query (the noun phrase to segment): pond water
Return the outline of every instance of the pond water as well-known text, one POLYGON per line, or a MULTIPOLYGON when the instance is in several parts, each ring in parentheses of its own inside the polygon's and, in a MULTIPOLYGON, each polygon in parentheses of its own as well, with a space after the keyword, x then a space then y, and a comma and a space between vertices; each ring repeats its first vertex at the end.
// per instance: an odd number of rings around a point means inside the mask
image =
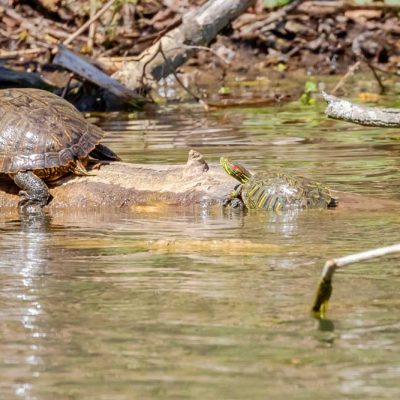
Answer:
MULTIPOLYGON (((0 399, 11 399, 114 399, 392 399, 400 397, 400 299, 397 294, 400 286, 399 258, 392 257, 351 266, 335 274, 333 294, 327 320, 318 321, 310 317, 310 309, 324 261, 329 258, 398 242, 399 213, 391 210, 376 212, 307 211, 296 214, 276 214, 259 211, 244 215, 197 207, 160 209, 143 207, 142 211, 119 213, 104 210, 90 214, 78 210, 54 216, 41 223, 24 223, 14 214, 3 213, 0 219, 0 399), (212 247, 213 240, 227 241, 228 246, 212 247), (164 240, 175 240, 175 246, 157 246, 164 240), (256 245, 242 248, 243 242, 256 245)), ((275 165, 324 181, 336 189, 400 201, 400 134, 394 130, 365 128, 325 119, 322 103, 316 107, 301 107, 297 104, 269 107, 220 109, 206 112, 191 104, 186 106, 164 108, 150 115, 144 113, 92 116, 93 120, 109 132, 106 142, 126 161, 149 163, 184 163, 190 148, 199 149, 211 163, 223 155, 239 160, 255 171, 275 165)))

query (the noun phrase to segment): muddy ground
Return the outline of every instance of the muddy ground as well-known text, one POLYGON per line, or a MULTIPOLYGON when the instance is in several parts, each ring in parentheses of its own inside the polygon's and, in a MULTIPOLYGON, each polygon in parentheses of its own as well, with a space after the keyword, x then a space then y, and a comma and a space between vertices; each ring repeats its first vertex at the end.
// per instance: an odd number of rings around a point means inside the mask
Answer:
MULTIPOLYGON (((202 50, 177 71, 184 83, 197 89, 196 95, 207 97, 218 87, 220 98, 226 97, 224 82, 234 76, 246 76, 254 78, 267 77, 272 80, 281 79, 288 74, 296 74, 303 77, 320 74, 344 74, 356 61, 361 61, 361 69, 374 68, 375 72, 384 77, 396 73, 400 55, 400 27, 398 15, 400 6, 374 2, 362 6, 349 1, 303 1, 295 0, 280 8, 266 8, 263 1, 256 1, 255 5, 224 29, 211 45, 211 51, 202 50)), ((72 74, 52 64, 55 46, 66 40, 106 2, 51 0, 0 0, 0 55, 1 65, 18 71, 35 72, 45 79, 48 84, 63 89, 72 74)), ((136 56, 169 30, 180 24, 183 15, 198 7, 203 1, 173 0, 165 1, 151 0, 132 2, 115 2, 89 30, 79 35, 69 44, 69 48, 78 53, 85 55, 111 75, 118 69, 122 61, 136 56)), ((286 94, 271 93, 269 101, 281 100, 286 94)), ((6 82, 0 80, 0 86, 19 86, 18 81, 6 82)), ((98 104, 96 108, 101 110, 102 106, 98 104)), ((28 86, 24 81, 21 86, 28 86)))

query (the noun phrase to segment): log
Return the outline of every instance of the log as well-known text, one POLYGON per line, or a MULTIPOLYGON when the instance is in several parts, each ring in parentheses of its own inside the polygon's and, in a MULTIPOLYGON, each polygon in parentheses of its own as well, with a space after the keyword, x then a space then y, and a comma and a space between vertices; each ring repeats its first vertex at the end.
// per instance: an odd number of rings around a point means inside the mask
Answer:
POLYGON ((367 107, 355 104, 347 100, 344 100, 322 92, 322 95, 328 104, 325 113, 330 118, 342 120, 366 126, 381 127, 400 127, 400 109, 383 108, 367 107))
MULTIPOLYGON (((111 207, 128 209, 132 206, 158 204, 187 206, 200 203, 215 204, 234 188, 237 182, 223 171, 219 165, 208 166, 204 159, 198 152, 191 150, 187 164, 177 165, 150 165, 130 164, 121 162, 105 163, 101 164, 99 168, 89 166, 91 176, 80 177, 76 176, 68 176, 55 182, 50 187, 51 200, 46 208, 50 210, 65 208, 84 208, 111 207)), ((4 176, 0 183, 0 208, 16 208, 19 200, 18 189, 11 179, 4 176)))
POLYGON ((114 94, 117 98, 126 103, 136 106, 146 103, 148 101, 134 91, 129 89, 119 82, 100 70, 82 57, 69 50, 60 44, 56 55, 54 58, 53 63, 63 67, 83 78, 114 94))
POLYGON ((48 83, 41 78, 39 74, 33 73, 29 73, 20 71, 16 71, 2 66, 0 66, 0 88, 19 87, 23 88, 30 87, 55 92, 58 88, 48 83))
POLYGON ((254 3, 254 0, 209 0, 195 12, 184 15, 182 24, 178 27, 170 31, 148 49, 138 56, 137 61, 125 62, 121 69, 112 76, 117 79, 128 87, 133 90, 141 89, 145 86, 150 86, 157 81, 173 72, 197 51, 193 46, 204 46, 208 44, 215 38, 219 31, 244 12, 248 7, 254 3))
MULTIPOLYGON (((55 182, 50 186, 51 200, 46 208, 50 212, 63 209, 86 210, 104 207, 108 210, 113 209, 133 210, 138 206, 156 205, 162 207, 169 205, 173 206, 190 207, 197 205, 211 206, 216 205, 220 206, 222 199, 234 189, 238 182, 224 172, 219 164, 210 164, 206 162, 200 153, 190 150, 187 164, 173 165, 151 165, 133 164, 120 162, 104 163, 98 168, 89 165, 91 176, 80 177, 76 176, 68 176, 55 182)), ((339 199, 339 207, 325 212, 334 213, 361 211, 389 211, 400 210, 400 202, 390 200, 378 199, 361 195, 333 191, 333 195, 339 199)), ((0 181, 0 208, 16 209, 19 201, 18 189, 11 179, 4 175, 0 181)))

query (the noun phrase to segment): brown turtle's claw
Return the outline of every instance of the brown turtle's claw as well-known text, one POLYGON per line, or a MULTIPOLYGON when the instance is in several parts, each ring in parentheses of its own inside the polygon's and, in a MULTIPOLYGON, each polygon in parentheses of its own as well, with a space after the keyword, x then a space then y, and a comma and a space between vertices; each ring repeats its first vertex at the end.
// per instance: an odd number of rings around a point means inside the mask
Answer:
POLYGON ((110 161, 100 160, 95 160, 98 162, 95 162, 92 166, 91 164, 90 170, 100 170, 100 168, 104 165, 109 165, 110 163, 110 161))
POLYGON ((26 191, 19 191, 20 200, 18 204, 18 207, 21 213, 25 215, 38 215, 43 213, 43 208, 46 204, 42 202, 40 202, 36 199, 31 197, 26 191))
POLYGON ((44 207, 47 204, 45 203, 40 201, 36 198, 29 196, 29 194, 24 191, 20 191, 19 194, 21 198, 18 204, 18 207, 22 209, 27 207, 30 206, 34 205, 40 208, 44 207))

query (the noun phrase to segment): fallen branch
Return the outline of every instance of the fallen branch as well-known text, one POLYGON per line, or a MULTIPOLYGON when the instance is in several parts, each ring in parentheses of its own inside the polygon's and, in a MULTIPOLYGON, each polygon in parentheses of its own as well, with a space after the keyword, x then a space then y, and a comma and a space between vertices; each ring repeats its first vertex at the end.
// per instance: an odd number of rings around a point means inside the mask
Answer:
POLYGON ((353 263, 364 261, 400 252, 400 244, 395 244, 395 245, 373 249, 368 251, 357 253, 339 258, 329 260, 325 263, 315 299, 313 304, 312 311, 317 318, 324 318, 326 313, 328 304, 332 291, 332 278, 337 269, 353 263))
POLYGON ((148 49, 143 52, 138 58, 139 62, 126 62, 120 70, 112 76, 117 79, 131 89, 134 90, 143 88, 143 84, 150 86, 154 82, 169 75, 172 71, 176 69, 195 53, 196 49, 189 46, 204 46, 214 39, 220 30, 227 25, 249 7, 255 0, 209 0, 195 12, 186 14, 183 18, 183 23, 178 27, 170 31, 148 49), (159 52, 160 46, 160 42, 162 47, 165 57, 159 52))
POLYGON ((350 102, 350 101, 341 99, 323 92, 322 93, 323 98, 327 101, 328 105, 325 111, 326 115, 331 118, 342 120, 366 126, 381 127, 400 127, 400 110, 398 109, 377 108, 360 106, 350 102))
POLYGON ((57 87, 50 84, 43 80, 38 74, 34 73, 30 73, 12 70, 2 66, 0 66, 0 87, 31 87, 49 91, 54 92, 56 91, 57 87))
POLYGON ((131 104, 136 105, 144 103, 148 101, 134 91, 129 89, 119 82, 103 72, 99 69, 78 55, 69 50, 63 46, 59 46, 58 51, 53 61, 53 63, 61 66, 73 72, 79 76, 109 91, 125 102, 131 104))

